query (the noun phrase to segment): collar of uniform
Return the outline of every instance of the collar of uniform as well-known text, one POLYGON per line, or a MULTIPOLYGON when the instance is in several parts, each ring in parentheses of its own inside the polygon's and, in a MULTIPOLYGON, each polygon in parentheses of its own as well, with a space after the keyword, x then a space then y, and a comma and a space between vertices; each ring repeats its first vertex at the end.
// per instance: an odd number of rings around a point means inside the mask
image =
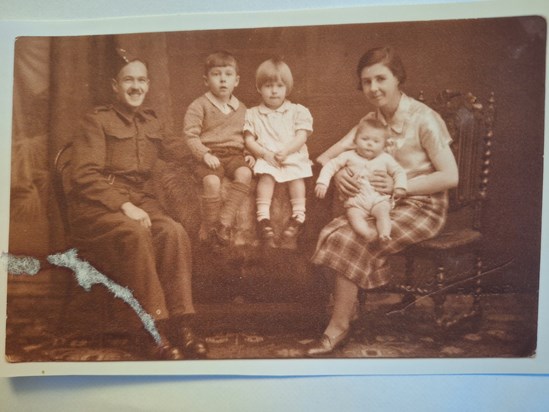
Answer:
POLYGON ((388 126, 396 133, 401 133, 408 118, 411 104, 411 100, 406 94, 402 93, 397 109, 389 121, 385 118, 379 109, 377 111, 377 118, 382 121, 384 125, 388 126))
MULTIPOLYGON (((223 106, 210 91, 209 91, 205 93, 206 98, 215 106, 221 111, 224 112, 224 110, 223 106)), ((233 95, 232 94, 227 104, 233 111, 237 110, 239 106, 239 100, 233 95)))
POLYGON ((276 109, 272 109, 268 107, 263 103, 262 102, 259 106, 259 112, 263 114, 268 114, 277 112, 278 113, 283 113, 289 110, 291 103, 289 100, 285 100, 281 106, 280 106, 276 109))
POLYGON ((147 108, 139 107, 137 111, 130 110, 127 106, 117 101, 115 101, 112 105, 113 108, 118 114, 122 119, 128 123, 132 123, 136 115, 142 119, 146 120, 149 116, 146 112, 147 108))

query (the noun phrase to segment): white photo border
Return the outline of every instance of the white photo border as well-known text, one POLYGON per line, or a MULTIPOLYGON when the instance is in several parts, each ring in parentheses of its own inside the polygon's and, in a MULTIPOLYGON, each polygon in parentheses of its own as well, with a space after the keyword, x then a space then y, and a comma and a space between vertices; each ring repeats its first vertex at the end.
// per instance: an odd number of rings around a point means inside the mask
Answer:
MULTIPOLYGON (((543 0, 516 2, 507 1, 487 1, 474 4, 405 5, 352 7, 353 8, 266 12, 202 13, 73 21, 0 21, 0 125, 0 152, 5 157, 0 164, 0 247, 3 252, 8 250, 10 164, 12 126, 12 109, 14 50, 15 39, 19 36, 62 36, 162 32, 219 29, 300 26, 336 24, 366 24, 370 23, 528 16, 537 15, 547 19, 549 5, 543 0)), ((536 354, 533 358, 491 359, 331 359, 324 360, 294 359, 256 360, 218 360, 171 362, 46 362, 8 363, 3 355, 0 360, 0 376, 59 375, 244 375, 254 376, 353 375, 418 374, 549 374, 549 280, 540 275, 538 318, 538 341, 536 354)), ((6 319, 7 276, 5 267, 0 267, 0 319, 6 319)), ((542 230, 541 250, 547 250, 548 226, 545 218, 542 230)), ((545 183, 543 191, 543 216, 547 214, 548 187, 545 183)), ((5 327, 0 327, 0 352, 5 353, 5 327)), ((540 274, 547 273, 547 256, 541 255, 540 274)), ((545 163, 544 174, 545 182, 549 175, 548 167, 545 163)), ((549 129, 548 122, 545 122, 545 137, 549 129)), ((545 144, 545 160, 549 152, 545 144)), ((545 102, 548 95, 546 88, 545 102)))

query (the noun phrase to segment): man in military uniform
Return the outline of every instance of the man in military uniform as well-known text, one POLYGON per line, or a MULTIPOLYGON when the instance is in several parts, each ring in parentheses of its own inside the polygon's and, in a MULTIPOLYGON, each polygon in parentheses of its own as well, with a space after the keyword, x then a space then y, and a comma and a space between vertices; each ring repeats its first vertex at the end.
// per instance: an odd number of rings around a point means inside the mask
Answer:
POLYGON ((142 107, 149 88, 148 68, 144 62, 136 58, 129 58, 125 51, 119 50, 121 63, 112 83, 115 99, 112 105, 98 107, 84 118, 82 131, 73 142, 70 218, 73 239, 80 253, 104 274, 120 285, 128 287, 143 307, 155 320, 162 337, 161 344, 151 344, 151 351, 156 359, 182 359, 187 356, 206 357, 207 349, 204 342, 194 335, 192 325, 195 315, 191 287, 191 245, 185 229, 165 214, 157 200, 144 187, 159 156, 184 157, 184 141, 168 132, 153 110, 142 107), (172 331, 172 343, 166 336, 168 330, 172 331))

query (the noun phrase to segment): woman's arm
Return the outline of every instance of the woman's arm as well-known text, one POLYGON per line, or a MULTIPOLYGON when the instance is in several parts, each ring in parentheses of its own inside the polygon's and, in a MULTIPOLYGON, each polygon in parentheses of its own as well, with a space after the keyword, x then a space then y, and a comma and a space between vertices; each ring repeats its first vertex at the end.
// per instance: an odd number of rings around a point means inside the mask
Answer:
POLYGON ((456 187, 459 181, 458 174, 458 169, 454 155, 449 146, 446 146, 430 159, 436 171, 427 175, 423 175, 413 178, 408 181, 408 195, 418 195, 431 194, 435 193, 456 187))
POLYGON ((354 146, 354 140, 357 128, 357 126, 355 126, 341 139, 337 142, 319 156, 315 160, 323 166, 330 160, 334 158, 343 152, 352 149, 354 146))
MULTIPOLYGON (((424 195, 431 194, 453 188, 458 185, 458 168, 452 151, 448 145, 431 158, 435 171, 427 175, 421 175, 408 180, 407 195, 424 195)), ((384 171, 374 171, 374 175, 370 179, 370 183, 377 192, 389 194, 393 192, 393 179, 384 171)))

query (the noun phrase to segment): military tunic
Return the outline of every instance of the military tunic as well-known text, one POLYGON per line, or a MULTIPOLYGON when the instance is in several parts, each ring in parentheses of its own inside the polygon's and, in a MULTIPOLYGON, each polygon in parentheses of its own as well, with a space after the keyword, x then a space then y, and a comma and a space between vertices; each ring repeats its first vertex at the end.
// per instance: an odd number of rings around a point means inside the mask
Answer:
POLYGON ((71 224, 71 237, 80 254, 104 274, 114 281, 129 288, 147 312, 157 320, 193 312, 191 285, 191 248, 189 238, 183 226, 168 217, 152 194, 147 191, 145 183, 149 180, 154 165, 159 157, 181 158, 185 156, 186 150, 184 140, 170 134, 152 110, 140 108, 137 112, 131 112, 119 103, 107 106, 102 106, 86 116, 80 133, 73 142, 71 190, 69 213, 71 224), (121 206, 126 202, 130 202, 147 212, 153 224, 149 229, 122 213, 121 206))

